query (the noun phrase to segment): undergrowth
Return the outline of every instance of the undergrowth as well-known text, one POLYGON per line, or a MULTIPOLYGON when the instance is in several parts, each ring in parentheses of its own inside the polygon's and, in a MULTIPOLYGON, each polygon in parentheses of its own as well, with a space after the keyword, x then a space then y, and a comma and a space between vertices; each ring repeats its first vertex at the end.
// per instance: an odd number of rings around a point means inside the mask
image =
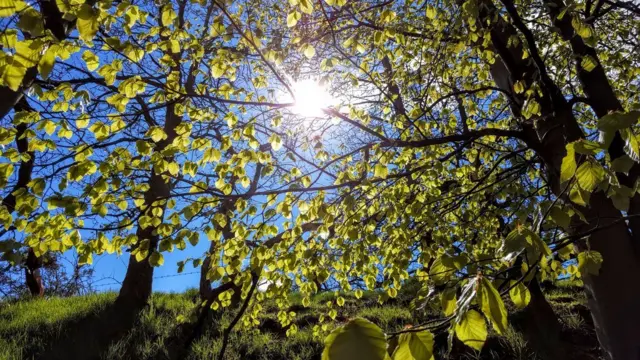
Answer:
MULTIPOLYGON (((154 293, 149 306, 141 313, 135 326, 122 336, 112 340, 109 346, 98 354, 91 355, 89 344, 78 344, 64 336, 68 329, 87 317, 99 315, 116 297, 116 293, 104 293, 81 297, 38 299, 14 303, 0 303, 0 359, 14 360, 29 359, 65 358, 64 354, 52 353, 50 345, 66 341, 71 346, 87 346, 86 358, 113 359, 160 359, 167 355, 167 345, 171 340, 180 317, 188 317, 195 306, 197 295, 193 290, 180 294, 154 293)), ((313 327, 318 324, 320 315, 325 312, 327 302, 332 300, 338 295, 327 292, 315 296, 308 307, 301 306, 301 297, 292 293, 291 298, 296 317, 293 323, 299 329, 295 334, 288 336, 277 320, 277 306, 268 303, 260 315, 260 325, 249 330, 238 327, 231 335, 225 358, 242 360, 319 359, 322 351, 323 337, 314 336, 313 327)), ((358 300, 351 294, 339 294, 346 300, 332 324, 338 324, 354 317, 363 317, 373 322, 387 332, 397 331, 410 324, 418 324, 439 315, 437 308, 430 308, 411 312, 409 304, 412 297, 405 293, 384 304, 378 304, 376 294, 369 292, 358 300)), ((578 345, 582 347, 581 353, 589 353, 598 350, 592 326, 584 313, 586 302, 583 292, 572 286, 561 286, 547 292, 547 298, 559 317, 568 338, 588 343, 578 345)), ((457 351, 449 352, 447 346, 447 333, 436 334, 437 358, 496 359, 532 359, 536 357, 521 334, 510 328, 505 336, 497 337, 493 333, 481 353, 460 345, 454 338, 454 347, 457 351)), ((187 355, 189 359, 215 359, 221 347, 221 333, 234 315, 236 310, 230 310, 219 315, 210 317, 202 336, 193 343, 187 355)))

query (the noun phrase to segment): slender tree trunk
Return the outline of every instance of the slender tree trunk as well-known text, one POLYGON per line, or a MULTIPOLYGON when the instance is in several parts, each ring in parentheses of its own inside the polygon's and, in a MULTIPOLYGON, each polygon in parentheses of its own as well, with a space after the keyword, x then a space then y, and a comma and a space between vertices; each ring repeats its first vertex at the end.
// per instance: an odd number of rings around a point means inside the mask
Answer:
MULTIPOLYGON (((215 241, 211 241, 210 247, 207 255, 204 260, 201 268, 199 288, 200 295, 203 300, 207 300, 210 298, 212 291, 212 283, 208 275, 212 267, 212 260, 211 255, 217 253, 219 244, 215 241)), ((217 231, 221 233, 222 238, 227 240, 231 239, 235 236, 231 227, 231 221, 229 218, 223 227, 216 223, 214 225, 217 231)), ((230 211, 235 205, 235 201, 231 200, 224 200, 220 205, 218 211, 226 216, 228 211, 230 211)))
POLYGON ((545 360, 565 360, 568 352, 567 344, 562 342, 561 335, 561 326, 555 313, 546 299, 540 288, 538 280, 535 278, 527 285, 531 295, 531 299, 527 307, 522 310, 522 322, 519 326, 526 340, 536 352, 538 356, 545 360))

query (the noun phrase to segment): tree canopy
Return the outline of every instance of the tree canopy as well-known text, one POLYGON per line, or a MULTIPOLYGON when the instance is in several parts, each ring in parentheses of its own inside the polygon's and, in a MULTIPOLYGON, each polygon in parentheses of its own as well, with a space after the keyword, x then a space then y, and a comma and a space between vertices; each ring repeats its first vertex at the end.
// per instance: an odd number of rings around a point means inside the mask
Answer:
MULTIPOLYGON (((2 260, 17 265, 26 246, 38 253, 75 251, 87 265, 96 253, 130 254, 129 266, 117 303, 124 309, 139 310, 150 296, 154 267, 167 266, 163 254, 209 240, 209 252, 177 263, 178 272, 188 266, 202 267, 201 292, 205 306, 214 310, 242 300, 243 325, 252 326, 265 298, 275 298, 281 308, 279 322, 289 325, 288 296, 293 288, 304 296, 303 304, 325 284, 337 291, 380 290, 380 302, 390 299, 412 277, 423 286, 414 303, 440 302, 444 316, 436 322, 414 325, 405 332, 389 334, 360 318, 329 335, 323 359, 342 359, 354 353, 370 353, 372 358, 429 359, 433 348, 432 330, 444 328, 471 348, 482 349, 489 325, 501 335, 507 328, 506 298, 524 310, 539 298, 537 282, 569 277, 583 280, 601 345, 609 358, 624 359, 637 350, 640 288, 626 281, 640 274, 640 198, 637 193, 640 147, 636 134, 640 111, 640 8, 632 2, 617 0, 516 0, 352 1, 341 0, 149 1, 44 1, 0 0, 0 82, 2 219, 2 260), (266 292, 253 292, 259 281, 271 284, 266 292), (304 98, 299 86, 312 87, 310 99, 304 98), (325 104, 320 89, 324 87, 332 103, 325 104)), ((331 309, 316 328, 318 336, 328 331, 337 312, 331 309)), ((343 306, 339 296, 331 306, 343 306)))

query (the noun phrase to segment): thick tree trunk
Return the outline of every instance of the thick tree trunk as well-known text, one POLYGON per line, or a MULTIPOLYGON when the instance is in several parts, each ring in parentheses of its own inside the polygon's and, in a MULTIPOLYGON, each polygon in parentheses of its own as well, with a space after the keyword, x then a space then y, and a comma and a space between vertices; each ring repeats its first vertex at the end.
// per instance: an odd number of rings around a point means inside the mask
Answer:
MULTIPOLYGON (((627 224, 621 220, 622 215, 602 191, 591 195, 589 207, 580 209, 589 221, 574 220, 574 233, 578 234, 598 228, 602 229, 591 234, 589 239, 578 244, 582 250, 590 249, 601 253, 604 260, 598 276, 584 274, 585 288, 589 298, 589 304, 600 343, 608 359, 640 359, 640 288, 627 279, 640 279, 640 262, 634 250, 634 241, 627 224)), ((540 83, 545 93, 537 99, 541 107, 541 114, 536 120, 535 127, 526 121, 521 123, 530 147, 535 150, 545 163, 547 180, 556 196, 564 196, 559 180, 559 176, 562 159, 566 153, 565 145, 584 136, 578 126, 571 109, 557 87, 546 74, 546 69, 534 45, 532 37, 527 35, 526 26, 519 17, 511 0, 502 0, 514 24, 526 38, 532 60, 522 60, 523 45, 507 46, 509 38, 519 34, 515 27, 504 20, 491 0, 480 0, 478 24, 490 31, 493 48, 500 58, 491 69, 494 80, 512 99, 512 109, 517 117, 523 99, 512 90, 512 83, 520 79, 529 85, 534 81, 540 83)), ((580 80, 587 79, 583 73, 580 80)))
MULTIPOLYGON (((124 280, 115 305, 124 313, 135 314, 142 310, 151 295, 154 267, 148 262, 148 257, 139 262, 131 255, 124 280)), ((149 188, 144 197, 145 201, 142 211, 149 211, 156 201, 160 199, 169 199, 172 187, 169 178, 165 178, 165 173, 157 174, 155 166, 151 171, 149 182, 149 188)), ((156 144, 156 151, 161 151, 173 142, 177 136, 176 129, 183 119, 175 113, 175 104, 168 104, 166 110, 166 116, 164 128, 167 137, 156 144)), ((139 243, 144 240, 149 240, 148 255, 156 251, 159 241, 158 235, 154 233, 156 227, 150 226, 144 229, 139 226, 136 233, 139 243)), ((162 205, 162 210, 161 220, 165 214, 165 205, 162 205)))
POLYGON ((578 244, 581 250, 589 249, 600 252, 604 259, 598 275, 583 274, 583 279, 588 298, 589 307, 591 311, 599 341, 604 351, 609 359, 624 359, 635 360, 640 359, 640 288, 634 281, 640 278, 640 264, 633 247, 632 237, 620 213, 602 192, 592 194, 589 210, 585 214, 590 221, 586 224, 577 220, 578 233, 590 230, 598 226, 603 229, 592 234, 587 242, 582 242, 578 244))
MULTIPOLYGON (((130 256, 126 275, 116 302, 116 307, 124 313, 137 314, 146 305, 151 294, 154 268, 148 261, 149 255, 156 251, 159 241, 159 236, 154 234, 156 227, 150 226, 143 229, 139 225, 137 232, 138 244, 145 239, 149 240, 148 256, 140 262, 136 260, 135 256, 130 256)), ((156 200, 168 200, 173 186, 167 172, 159 173, 155 166, 151 170, 151 174, 148 182, 149 188, 144 197, 144 206, 141 211, 149 211, 152 206, 158 206, 156 200)), ((156 143, 154 151, 160 153, 173 143, 177 136, 176 129, 182 122, 182 116, 175 112, 177 105, 173 102, 167 103, 163 128, 166 138, 156 143)), ((179 28, 184 27, 184 3, 180 7, 179 20, 179 28)), ((173 52, 172 57, 175 64, 179 64, 182 54, 173 52)), ((189 80, 187 85, 192 85, 194 73, 193 68, 188 75, 189 80)), ((181 74, 181 67, 176 65, 171 68, 172 72, 181 74)), ((162 211, 161 220, 163 220, 166 212, 166 202, 161 205, 162 211)), ((150 127, 156 124, 151 120, 147 120, 150 127)), ((166 36, 162 34, 161 39, 166 40, 166 36)), ((146 114, 146 117, 151 117, 151 114, 146 114)), ((170 157, 169 162, 174 160, 170 157)))

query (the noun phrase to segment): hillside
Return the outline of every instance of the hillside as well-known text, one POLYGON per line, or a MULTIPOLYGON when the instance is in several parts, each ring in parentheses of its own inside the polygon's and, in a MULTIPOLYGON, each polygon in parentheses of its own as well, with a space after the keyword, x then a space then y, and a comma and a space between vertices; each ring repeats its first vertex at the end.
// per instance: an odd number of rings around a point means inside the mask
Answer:
MULTIPOLYGON (((14 303, 0 303, 0 360, 65 358, 106 359, 150 359, 163 358, 175 332, 178 316, 188 316, 196 298, 196 292, 190 291, 182 294, 154 293, 149 308, 142 313, 135 327, 128 332, 109 339, 95 339, 101 332, 90 324, 100 324, 101 315, 108 314, 107 310, 117 294, 106 293, 70 298, 55 298, 14 303)), ((259 326, 250 331, 238 326, 231 336, 225 359, 270 359, 319 359, 322 351, 323 337, 314 337, 313 329, 326 302, 334 293, 324 293, 316 296, 309 307, 301 306, 295 294, 291 294, 294 305, 289 309, 297 314, 294 322, 300 331, 288 337, 279 324, 275 304, 264 309, 259 326)), ((572 346, 571 353, 575 359, 598 359, 599 350, 583 294, 578 288, 566 286, 548 290, 547 296, 563 325, 563 339, 572 346)), ((436 315, 436 310, 430 309, 411 312, 409 304, 412 296, 406 292, 383 305, 379 305, 374 294, 367 294, 360 300, 343 293, 346 300, 335 319, 338 323, 352 317, 362 317, 370 320, 388 332, 398 330, 409 324, 422 322, 436 315)), ((511 328, 506 337, 491 336, 480 354, 454 341, 452 354, 446 354, 447 333, 436 334, 436 359, 534 359, 535 355, 518 332, 511 328)), ((215 359, 221 345, 220 334, 236 313, 228 310, 218 318, 210 318, 203 335, 195 341, 187 359, 215 359)), ((518 327, 518 313, 514 312, 510 322, 518 327)))

